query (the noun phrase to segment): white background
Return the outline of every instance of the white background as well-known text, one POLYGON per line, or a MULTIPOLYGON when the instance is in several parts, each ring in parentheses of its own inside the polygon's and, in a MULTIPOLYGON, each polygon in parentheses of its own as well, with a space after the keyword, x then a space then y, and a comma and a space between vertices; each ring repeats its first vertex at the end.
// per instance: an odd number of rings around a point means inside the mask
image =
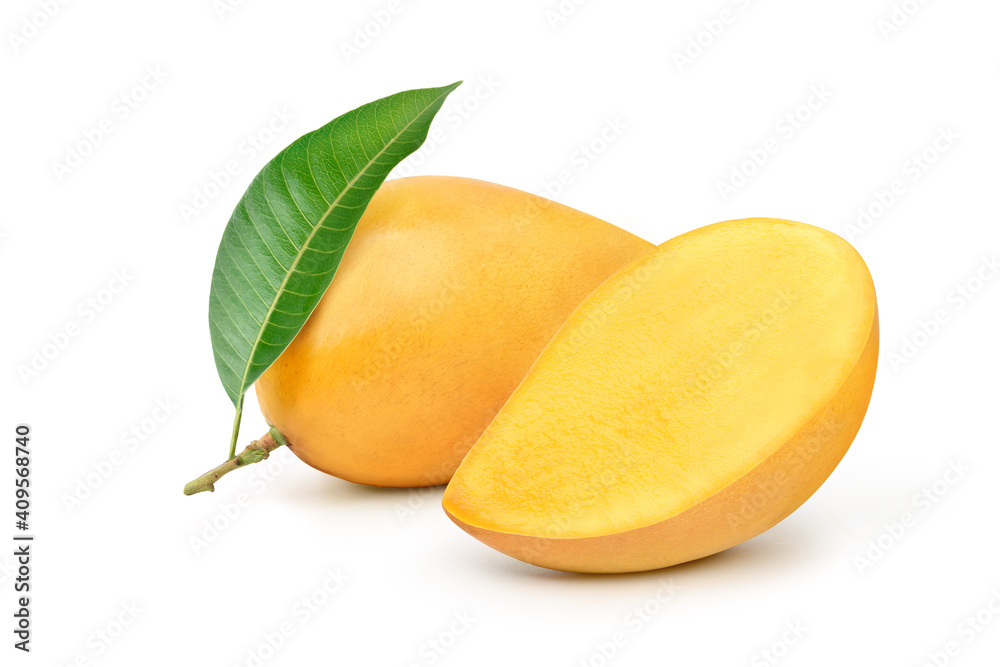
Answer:
MULTIPOLYGON (((1 549, 3 664, 80 665, 879 665, 994 664, 1000 649, 1000 565, 997 411, 999 282, 987 263, 1000 249, 996 204, 1000 57, 996 33, 1000 4, 984 1, 907 3, 891 32, 892 0, 658 2, 591 0, 553 21, 558 2, 402 1, 386 26, 350 59, 343 49, 388 2, 247 1, 223 11, 212 0, 154 3, 104 0, 58 4, 51 19, 39 14, 44 2, 8 0, 3 5, 0 257, 3 285, 3 484, 12 485, 14 425, 25 421, 33 427, 33 653, 13 650, 13 547, 1 549), (826 227, 852 240, 870 266, 878 292, 882 329, 880 369, 868 417, 845 461, 813 499, 775 529, 725 554, 664 571, 622 576, 579 576, 536 569, 492 551, 455 528, 440 509, 441 490, 377 490, 323 476, 282 451, 264 466, 225 478, 216 494, 183 497, 183 483, 225 459, 233 410, 215 374, 206 318, 210 275, 221 230, 252 176, 286 143, 362 103, 405 89, 441 85, 465 78, 436 122, 447 138, 400 172, 466 175, 544 193, 658 243, 697 226, 743 216, 785 217, 826 227), (58 167, 104 120, 111 131, 68 173, 58 167), (611 122, 625 127, 589 159, 580 152, 611 122), (241 170, 225 188, 211 188, 212 175, 234 159, 241 170), (725 198, 718 189, 737 168, 755 172, 725 198), (777 142, 762 166, 740 166, 771 137, 777 142), (206 187, 212 197, 196 216, 181 214, 206 187), (332 594, 322 590, 330 571, 347 580, 332 594), (283 627, 292 631, 275 652, 265 642, 283 627), (876 211, 866 229, 855 228, 859 207, 876 211), (276 110, 294 119, 267 137, 276 110), (880 211, 879 200, 898 178, 896 199, 880 211), (557 193, 550 185, 564 169, 572 182, 557 193), (306 618, 301 598, 322 600, 306 618)), ((251 395, 246 408, 241 446, 266 429, 251 395)), ((3 541, 14 533, 12 487, 0 492, 3 541)))

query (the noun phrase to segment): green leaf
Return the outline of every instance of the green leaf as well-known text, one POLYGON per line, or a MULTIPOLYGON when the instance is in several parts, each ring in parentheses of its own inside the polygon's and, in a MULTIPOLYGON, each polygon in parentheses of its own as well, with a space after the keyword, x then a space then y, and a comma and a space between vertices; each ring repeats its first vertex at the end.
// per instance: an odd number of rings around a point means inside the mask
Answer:
POLYGON ((280 355, 303 326, 331 282, 358 222, 376 191, 394 167, 423 144, 431 122, 448 96, 460 83, 445 87, 402 92, 363 106, 294 141, 261 170, 239 202, 223 234, 213 274, 209 307, 209 323, 217 370, 229 397, 237 408, 233 450, 244 392, 280 355))

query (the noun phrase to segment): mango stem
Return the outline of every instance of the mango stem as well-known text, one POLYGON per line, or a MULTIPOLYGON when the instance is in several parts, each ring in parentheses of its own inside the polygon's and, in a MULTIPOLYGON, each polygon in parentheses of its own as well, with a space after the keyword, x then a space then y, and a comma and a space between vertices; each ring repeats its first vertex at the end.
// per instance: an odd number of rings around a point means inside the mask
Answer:
POLYGON ((283 435, 276 429, 272 427, 269 432, 259 439, 252 442, 239 454, 187 484, 184 489, 184 495, 192 495, 205 491, 214 492, 214 484, 223 476, 236 469, 267 459, 271 452, 281 446, 288 444, 283 435))

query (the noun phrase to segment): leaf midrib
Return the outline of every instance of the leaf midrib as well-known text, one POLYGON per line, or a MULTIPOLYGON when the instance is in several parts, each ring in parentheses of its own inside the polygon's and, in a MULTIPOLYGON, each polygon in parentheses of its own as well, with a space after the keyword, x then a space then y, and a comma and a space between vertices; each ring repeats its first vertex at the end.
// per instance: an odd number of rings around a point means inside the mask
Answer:
POLYGON ((343 197, 385 152, 390 147, 436 102, 452 91, 446 91, 435 98, 419 113, 401 129, 366 164, 344 187, 317 222, 296 254, 294 259, 284 278, 279 286, 266 314, 249 353, 239 390, 240 397, 246 392, 246 383, 255 354, 264 333, 269 327, 270 319, 281 296, 284 292, 288 281, 295 272, 299 262, 316 234, 323 226, 324 222, 338 205, 343 197))

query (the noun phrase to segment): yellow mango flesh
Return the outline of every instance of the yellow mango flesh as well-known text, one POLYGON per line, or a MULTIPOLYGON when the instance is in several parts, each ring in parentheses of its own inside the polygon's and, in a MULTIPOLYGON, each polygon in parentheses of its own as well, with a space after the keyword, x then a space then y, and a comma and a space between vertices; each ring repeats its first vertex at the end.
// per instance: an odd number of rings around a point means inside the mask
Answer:
POLYGON ((427 486, 445 483, 560 325, 585 296, 616 270, 649 251, 653 245, 601 220, 534 195, 482 181, 448 177, 416 177, 389 181, 377 192, 359 224, 331 286, 298 336, 256 383, 257 397, 266 420, 285 435, 294 453, 312 467, 351 481, 378 486, 427 486))
POLYGON ((832 472, 855 436, 866 411, 875 376, 878 342, 877 311, 873 283, 863 260, 844 239, 818 228, 784 220, 750 219, 714 224, 675 238, 621 270, 591 294, 564 324, 459 468, 444 495, 444 508, 457 524, 487 544, 527 562, 556 569, 585 572, 616 572, 655 569, 713 554, 767 530, 804 502, 832 472))

